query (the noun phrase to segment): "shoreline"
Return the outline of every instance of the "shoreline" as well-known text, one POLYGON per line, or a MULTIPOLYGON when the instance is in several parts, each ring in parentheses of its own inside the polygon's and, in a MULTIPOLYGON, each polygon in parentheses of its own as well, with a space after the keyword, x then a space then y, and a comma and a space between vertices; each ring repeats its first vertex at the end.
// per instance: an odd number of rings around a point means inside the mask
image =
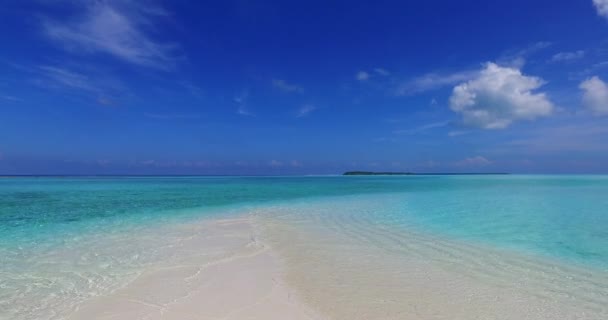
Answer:
MULTIPOLYGON (((109 260, 116 259, 114 266, 124 278, 113 278, 112 292, 98 290, 94 297, 82 294, 64 298, 64 304, 49 308, 51 315, 43 317, 27 317, 33 314, 17 313, 25 319, 154 319, 158 320, 221 319, 243 320, 250 319, 342 320, 397 319, 527 319, 542 320, 562 318, 598 320, 608 318, 608 309, 604 306, 608 298, 608 273, 545 260, 499 248, 394 227, 375 221, 369 214, 378 208, 378 202, 389 207, 401 198, 388 194, 374 197, 350 196, 301 201, 290 201, 230 210, 231 214, 141 228, 129 233, 123 231, 75 240, 79 247, 69 247, 53 254, 60 258, 69 253, 73 268, 69 273, 80 277, 112 275, 108 270, 80 269, 79 260, 86 249, 91 258, 106 257, 90 263, 96 267, 109 260)), ((37 300, 20 300, 32 310, 38 307, 37 300)))

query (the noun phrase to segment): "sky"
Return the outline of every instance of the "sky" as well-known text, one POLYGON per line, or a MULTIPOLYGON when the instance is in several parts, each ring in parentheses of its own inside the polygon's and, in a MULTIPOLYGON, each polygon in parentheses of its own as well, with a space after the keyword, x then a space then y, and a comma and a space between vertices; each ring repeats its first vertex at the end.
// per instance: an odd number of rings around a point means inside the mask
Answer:
POLYGON ((0 174, 332 174, 353 170, 435 172, 608 173, 608 0, 414 1, 283 1, 5 0, 0 9, 0 174))

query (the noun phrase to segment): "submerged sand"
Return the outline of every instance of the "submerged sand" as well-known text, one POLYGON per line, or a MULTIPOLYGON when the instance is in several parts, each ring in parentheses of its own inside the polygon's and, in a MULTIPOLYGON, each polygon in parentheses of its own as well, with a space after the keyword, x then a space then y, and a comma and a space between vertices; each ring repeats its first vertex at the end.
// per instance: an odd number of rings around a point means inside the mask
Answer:
POLYGON ((203 222, 196 234, 183 241, 176 250, 184 253, 186 259, 178 259, 179 263, 173 263, 148 270, 123 288, 109 295, 95 298, 84 303, 67 319, 109 319, 118 320, 149 319, 181 320, 196 319, 319 319, 312 311, 295 298, 293 291, 284 284, 280 261, 267 246, 259 242, 249 219, 244 218, 203 222), (198 251, 204 255, 192 254, 198 251))
MULTIPOLYGON (((321 314, 335 320, 394 319, 434 319, 457 320, 483 319, 520 320, 547 320, 564 319, 595 320, 608 319, 608 271, 570 264, 508 250, 495 248, 421 232, 417 229, 397 228, 389 224, 378 224, 363 213, 377 207, 377 201, 367 202, 344 198, 311 204, 269 207, 257 213, 263 239, 283 258, 287 267, 285 281, 298 292, 299 297, 321 314)), ((383 202, 391 201, 389 196, 383 202)))
POLYGON ((405 234, 374 225, 368 221, 357 221, 358 217, 339 217, 323 212, 318 216, 289 216, 285 207, 275 207, 252 212, 239 218, 200 222, 183 226, 185 236, 163 252, 171 252, 172 257, 151 267, 123 287, 109 294, 86 300, 67 319, 158 319, 173 320, 204 319, 439 319, 500 319, 509 320, 532 319, 608 319, 608 279, 605 273, 567 267, 512 254, 411 233, 405 234))

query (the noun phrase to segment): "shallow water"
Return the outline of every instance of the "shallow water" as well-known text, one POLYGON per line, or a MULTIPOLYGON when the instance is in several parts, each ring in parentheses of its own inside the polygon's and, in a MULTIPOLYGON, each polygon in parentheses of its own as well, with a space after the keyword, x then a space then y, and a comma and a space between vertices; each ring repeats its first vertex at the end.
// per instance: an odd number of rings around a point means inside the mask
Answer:
MULTIPOLYGON (((0 180, 0 319, 60 319, 62 312, 91 297, 113 291, 153 265, 179 259, 171 249, 192 235, 174 226, 203 219, 245 214, 259 217, 261 228, 290 261, 301 261, 294 266, 315 262, 309 269, 291 268, 293 279, 309 279, 310 287, 294 280, 304 293, 317 297, 325 296, 316 290, 330 279, 341 279, 344 292, 327 290, 334 298, 339 292, 353 301, 358 299, 343 293, 352 291, 352 284, 380 291, 371 297, 383 301, 392 295, 379 294, 385 292, 413 300, 412 292, 373 289, 371 277, 364 277, 356 270, 366 270, 366 274, 383 274, 387 279, 375 278, 375 283, 415 283, 428 287, 427 282, 415 282, 425 275, 414 272, 424 266, 443 269, 442 277, 455 281, 449 287, 469 288, 472 296, 497 294, 492 288, 510 288, 509 294, 501 291, 502 296, 517 300, 534 296, 544 303, 532 304, 560 314, 582 312, 594 315, 601 314, 608 303, 607 277, 608 259, 608 176, 489 176, 323 177, 186 177, 90 178, 5 178, 0 180), (402 268, 420 276, 413 278, 402 277, 402 268), (306 269, 325 277, 311 278, 306 269), (413 256, 417 267, 408 263, 413 256), (550 304, 563 304, 563 310, 550 304), (336 274, 336 265, 343 271, 336 274)), ((393 315, 404 311, 386 301, 372 305, 360 304, 360 314, 391 311, 393 315)), ((428 292, 426 300, 450 295, 428 292)))
POLYGON ((411 224, 382 221, 385 215, 378 213, 379 206, 391 213, 402 210, 403 194, 346 197, 302 202, 263 208, 257 214, 264 238, 285 260, 287 267, 287 282, 302 295, 305 301, 333 319, 532 319, 608 319, 608 272, 597 264, 587 265, 573 262, 569 256, 565 259, 492 245, 420 228, 417 222, 411 224))

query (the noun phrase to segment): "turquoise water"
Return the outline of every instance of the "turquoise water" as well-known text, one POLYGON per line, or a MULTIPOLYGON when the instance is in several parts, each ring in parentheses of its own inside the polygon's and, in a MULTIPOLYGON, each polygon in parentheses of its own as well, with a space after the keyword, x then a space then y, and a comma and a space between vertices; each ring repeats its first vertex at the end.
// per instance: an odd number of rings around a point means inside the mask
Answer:
POLYGON ((60 243, 64 237, 110 228, 125 227, 135 224, 155 223, 220 212, 212 209, 227 206, 252 205, 296 199, 371 193, 402 193, 403 204, 400 210, 384 210, 381 202, 373 214, 374 220, 387 224, 417 226, 441 233, 600 266, 608 267, 608 176, 541 176, 490 175, 484 176, 330 177, 173 177, 65 178, 0 178, 0 246, 21 246, 60 243))
POLYGON ((470 176, 310 177, 130 177, 0 178, 0 319, 60 319, 56 310, 74 308, 74 303, 117 289, 118 284, 134 278, 141 269, 168 255, 175 235, 158 234, 159 227, 193 221, 201 218, 267 211, 280 215, 282 208, 289 208, 289 218, 310 217, 314 207, 316 221, 333 220, 336 232, 369 233, 355 235, 373 238, 377 227, 394 229, 391 234, 415 230, 449 239, 480 244, 593 269, 608 270, 608 176, 474 175, 470 176), (357 205, 356 199, 362 199, 362 208, 349 208, 347 204, 357 205))
POLYGON ((0 237, 3 245, 24 245, 57 242, 68 235, 81 234, 105 228, 128 227, 134 224, 155 223, 219 213, 215 209, 229 206, 250 205, 301 198, 311 197, 390 192, 407 189, 409 184, 395 179, 346 179, 335 177, 131 177, 84 178, 0 178, 0 237))

